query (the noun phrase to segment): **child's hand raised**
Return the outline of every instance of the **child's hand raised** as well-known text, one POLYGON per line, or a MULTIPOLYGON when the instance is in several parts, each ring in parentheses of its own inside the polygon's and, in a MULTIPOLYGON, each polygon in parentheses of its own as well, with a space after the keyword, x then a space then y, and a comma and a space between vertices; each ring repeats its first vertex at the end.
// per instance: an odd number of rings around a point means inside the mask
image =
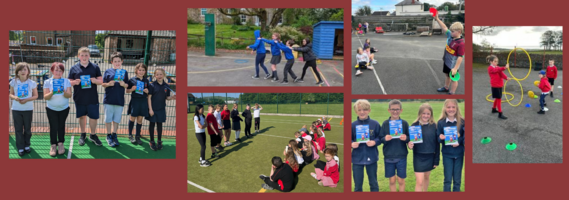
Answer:
POLYGON ((359 147, 359 144, 361 143, 356 142, 352 142, 352 148, 354 148, 354 149, 359 147))

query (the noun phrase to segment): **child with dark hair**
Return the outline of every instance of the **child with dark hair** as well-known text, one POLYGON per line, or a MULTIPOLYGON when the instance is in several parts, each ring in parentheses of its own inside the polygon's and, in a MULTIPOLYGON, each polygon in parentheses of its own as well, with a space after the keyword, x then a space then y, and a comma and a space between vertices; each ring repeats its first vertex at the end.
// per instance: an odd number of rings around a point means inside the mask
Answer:
POLYGON ((316 84, 322 84, 323 82, 318 72, 316 60, 317 59, 312 49, 312 43, 311 43, 309 38, 305 38, 302 42, 302 47, 294 47, 293 50, 295 51, 302 52, 304 63, 305 61, 301 78, 296 81, 299 82, 304 82, 303 80, 305 75, 308 68, 309 67, 311 67, 317 77, 316 84))
POLYGON ((270 176, 260 175, 259 178, 265 182, 265 184, 262 184, 262 188, 269 190, 276 189, 283 192, 291 192, 294 180, 294 176, 292 168, 287 164, 283 163, 282 159, 276 156, 271 159, 272 165, 270 176))
POLYGON ((294 82, 298 82, 298 77, 293 73, 292 68, 294 64, 294 56, 292 52, 292 46, 296 43, 292 40, 288 40, 285 45, 281 43, 276 43, 278 47, 282 50, 285 55, 287 62, 285 65, 283 73, 284 74, 284 78, 281 84, 288 84, 287 74, 288 75, 289 74, 292 76, 290 77, 294 79, 294 82))
POLYGON ((546 70, 546 77, 547 77, 550 84, 551 86, 550 95, 553 99, 554 82, 556 78, 557 79, 558 72, 557 67, 553 64, 555 64, 555 60, 552 58, 549 59, 549 64, 546 70))
POLYGON ((492 92, 492 96, 495 100, 492 109, 492 113, 499 113, 498 118, 503 119, 508 119, 502 114, 501 100, 503 91, 503 87, 504 83, 501 79, 508 80, 510 79, 505 75, 503 71, 509 68, 509 63, 504 67, 498 67, 498 60, 497 56, 493 55, 489 55, 486 59, 490 65, 488 68, 488 73, 490 77, 491 88, 492 92))

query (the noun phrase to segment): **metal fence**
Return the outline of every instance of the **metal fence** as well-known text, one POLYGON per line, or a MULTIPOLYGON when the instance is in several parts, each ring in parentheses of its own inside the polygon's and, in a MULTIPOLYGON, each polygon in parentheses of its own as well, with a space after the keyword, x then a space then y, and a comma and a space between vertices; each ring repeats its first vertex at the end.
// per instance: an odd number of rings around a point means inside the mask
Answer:
MULTIPOLYGON (((51 76, 49 70, 53 62, 62 62, 65 66, 65 71, 63 77, 67 77, 71 67, 79 62, 77 55, 78 49, 82 47, 89 47, 91 56, 90 62, 97 64, 100 68, 102 75, 108 69, 112 68, 110 61, 111 54, 117 51, 122 53, 124 57, 122 68, 126 70, 130 77, 134 76, 135 64, 144 63, 148 66, 149 78, 151 82, 155 80, 152 76, 155 69, 162 68, 167 72, 166 80, 174 92, 176 89, 176 75, 175 68, 176 36, 175 31, 167 31, 163 30, 155 31, 140 30, 116 31, 101 30, 85 31, 62 30, 52 31, 29 31, 19 30, 10 32, 10 41, 9 45, 10 59, 9 74, 12 79, 14 75, 15 65, 20 62, 27 62, 30 66, 32 79, 38 83, 38 99, 34 101, 34 112, 32 126, 32 133, 49 133, 49 124, 46 112, 46 102, 43 98, 43 83, 51 76)), ((175 121, 175 100, 167 101, 166 111, 167 120, 163 127, 163 136, 176 136, 175 121)), ((70 102, 70 110, 66 126, 66 133, 80 133, 74 102, 71 97, 70 102)), ((97 127, 97 133, 107 133, 104 122, 104 109, 103 104, 104 90, 103 86, 98 86, 100 109, 99 107, 100 116, 97 127)), ((117 134, 128 134, 128 123, 127 106, 131 98, 131 94, 125 94, 125 106, 121 123, 117 134)), ((14 132, 12 117, 10 112, 10 124, 9 131, 14 132)), ((143 120, 143 126, 147 127, 149 121, 143 120)), ((147 135, 148 131, 143 128, 142 134, 147 135)), ((90 132, 89 125, 87 125, 87 132, 90 132)))
POLYGON ((563 69, 563 49, 549 49, 543 46, 495 46, 482 46, 474 43, 473 48, 473 63, 488 64, 486 61, 486 57, 491 54, 497 56, 499 60, 499 66, 502 66, 509 62, 511 67, 524 68, 528 68, 530 65, 530 57, 531 59, 531 65, 534 70, 541 70, 543 67, 548 65, 549 59, 553 59, 556 65, 559 70, 563 69), (516 48, 522 48, 513 51, 516 48))
POLYGON ((253 106, 258 102, 263 108, 262 113, 289 114, 306 115, 343 115, 344 113, 343 105, 344 97, 343 93, 188 93, 188 113, 194 113, 196 104, 201 104, 206 106, 210 104, 216 105, 217 104, 228 104, 230 110, 232 108, 232 104, 237 103, 240 111, 244 110, 247 104, 253 106))

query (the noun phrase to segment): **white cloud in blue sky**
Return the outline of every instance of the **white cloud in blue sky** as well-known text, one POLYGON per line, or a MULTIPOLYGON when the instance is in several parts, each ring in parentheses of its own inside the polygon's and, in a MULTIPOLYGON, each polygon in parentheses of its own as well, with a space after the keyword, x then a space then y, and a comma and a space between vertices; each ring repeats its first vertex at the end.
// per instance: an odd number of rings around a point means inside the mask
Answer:
MULTIPOLYGON (((355 14, 355 11, 361 6, 368 5, 372 8, 372 12, 382 10, 386 11, 386 10, 391 12, 395 10, 395 5, 404 0, 352 0, 352 14, 355 14)), ((420 0, 420 2, 432 4, 439 6, 445 2, 449 2, 458 3, 458 0, 420 0)))
POLYGON ((487 35, 473 34, 473 43, 479 44, 485 39, 491 44, 499 48, 512 48, 515 46, 523 48, 540 48, 541 35, 547 30, 558 31, 562 30, 562 26, 507 26, 505 27, 495 27, 492 33, 487 35))

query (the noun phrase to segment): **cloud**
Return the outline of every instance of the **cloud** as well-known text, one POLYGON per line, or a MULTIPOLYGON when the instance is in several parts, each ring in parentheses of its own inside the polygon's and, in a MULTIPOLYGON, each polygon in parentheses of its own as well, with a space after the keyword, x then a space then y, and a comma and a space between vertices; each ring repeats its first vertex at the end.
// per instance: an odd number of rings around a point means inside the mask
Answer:
POLYGON ((562 30, 562 26, 555 27, 537 26, 507 26, 503 27, 495 27, 493 32, 487 35, 473 34, 473 43, 479 44, 485 39, 490 43, 500 48, 512 48, 515 46, 525 48, 540 48, 541 35, 548 30, 558 31, 562 30))

